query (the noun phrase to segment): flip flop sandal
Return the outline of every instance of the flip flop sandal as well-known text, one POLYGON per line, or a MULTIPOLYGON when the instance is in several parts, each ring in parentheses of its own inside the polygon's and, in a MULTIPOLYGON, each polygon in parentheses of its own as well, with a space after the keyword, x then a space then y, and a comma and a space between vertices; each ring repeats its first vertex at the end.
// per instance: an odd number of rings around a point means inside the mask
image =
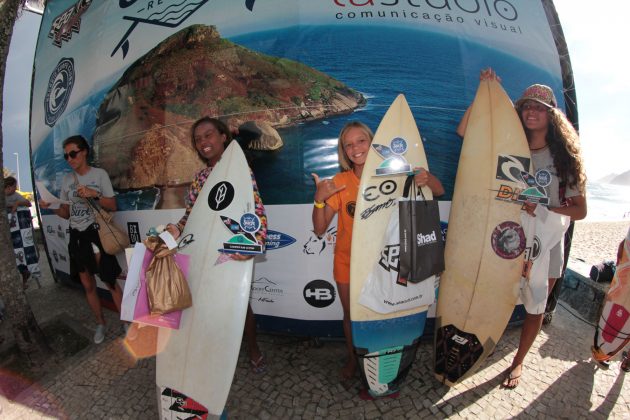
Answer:
POLYGON ((623 358, 620 368, 621 366, 621 370, 627 373, 630 372, 630 355, 627 353, 629 352, 624 351, 623 354, 623 358))
POLYGON ((267 367, 266 362, 263 355, 261 355, 256 361, 254 360, 250 360, 250 365, 251 371, 255 374, 261 374, 265 372, 266 372, 267 367))
POLYGON ((606 361, 596 361, 599 367, 603 370, 608 370, 610 366, 610 363, 606 361))
POLYGON ((520 383, 520 379, 521 375, 513 376, 512 374, 513 370, 509 371, 505 377, 504 381, 502 382, 501 386, 506 389, 511 390, 515 389, 520 383), (516 381, 513 385, 509 386, 512 381, 516 381))

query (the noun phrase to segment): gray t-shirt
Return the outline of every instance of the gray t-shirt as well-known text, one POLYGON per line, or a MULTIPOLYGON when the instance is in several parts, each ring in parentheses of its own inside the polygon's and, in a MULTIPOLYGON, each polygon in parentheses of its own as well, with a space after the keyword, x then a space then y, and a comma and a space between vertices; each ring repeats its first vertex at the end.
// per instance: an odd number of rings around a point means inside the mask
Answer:
POLYGON ((5 196, 6 204, 6 208, 11 207, 15 204, 17 203, 21 203, 29 200, 27 200, 20 194, 16 192, 13 193, 13 194, 5 196))
POLYGON ((100 168, 90 167, 88 173, 81 175, 72 172, 65 175, 62 181, 60 199, 71 201, 70 208, 70 227, 82 231, 88 228, 95 220, 93 212, 86 200, 77 196, 77 184, 76 179, 78 179, 78 183, 92 189, 100 192, 103 197, 114 197, 114 191, 108 175, 106 171, 100 168))
MULTIPOLYGON (((557 173, 550 150, 547 146, 545 149, 531 152, 534 173, 537 179, 547 179, 550 181, 549 185, 545 186, 545 189, 550 200, 549 207, 553 208, 560 207, 561 203, 560 198, 560 180, 557 173), (539 171, 547 171, 550 177, 540 176, 539 171)), ((565 197, 572 197, 582 195, 576 187, 570 188, 567 184, 565 192, 565 197)), ((568 182, 572 180, 564 180, 568 182)))

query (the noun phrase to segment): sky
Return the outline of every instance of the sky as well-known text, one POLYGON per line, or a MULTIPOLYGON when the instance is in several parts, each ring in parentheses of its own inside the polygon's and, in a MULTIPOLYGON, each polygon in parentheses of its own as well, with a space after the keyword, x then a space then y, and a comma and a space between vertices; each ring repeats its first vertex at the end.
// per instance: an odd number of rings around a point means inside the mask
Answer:
MULTIPOLYGON (((627 48, 623 43, 628 37, 628 26, 624 19, 630 15, 630 3, 625 0, 608 0, 603 7, 595 6, 593 2, 569 0, 554 0, 568 46, 576 87, 582 148, 588 178, 595 181, 611 173, 620 173, 630 170, 630 130, 626 130, 623 124, 630 116, 630 79, 626 74, 627 55, 623 53, 627 48)), ((38 29, 41 17, 26 10, 16 24, 7 65, 4 90, 3 129, 3 166, 16 173, 19 159, 19 176, 20 186, 23 191, 32 191, 30 169, 28 135, 30 86, 32 67, 38 29)))

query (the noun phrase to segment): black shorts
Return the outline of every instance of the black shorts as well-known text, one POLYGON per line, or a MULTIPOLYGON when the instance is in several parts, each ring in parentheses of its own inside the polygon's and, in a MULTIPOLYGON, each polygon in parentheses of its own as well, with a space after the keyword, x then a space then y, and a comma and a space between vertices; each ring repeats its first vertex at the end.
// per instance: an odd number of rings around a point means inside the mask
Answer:
POLYGON ((116 257, 105 253, 102 246, 98 235, 98 231, 92 225, 85 230, 81 231, 71 228, 70 231, 70 238, 68 247, 70 260, 70 273, 72 277, 77 277, 79 273, 87 271, 91 274, 98 274, 101 280, 114 288, 118 276, 122 271, 116 257), (100 251, 100 264, 97 264, 92 244, 94 244, 100 251))

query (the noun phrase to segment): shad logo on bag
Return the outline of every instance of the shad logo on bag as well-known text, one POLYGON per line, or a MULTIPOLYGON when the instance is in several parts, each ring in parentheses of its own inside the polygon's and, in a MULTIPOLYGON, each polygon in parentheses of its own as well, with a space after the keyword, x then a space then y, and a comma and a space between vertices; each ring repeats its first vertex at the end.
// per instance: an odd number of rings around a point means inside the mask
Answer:
MULTIPOLYGON (((130 14, 123 16, 123 19, 132 22, 132 24, 115 47, 111 54, 112 58, 117 53, 120 48, 122 52, 123 59, 127 56, 130 46, 129 38, 138 24, 141 23, 170 28, 175 28, 179 26, 210 0, 119 0, 119 7, 123 9, 129 8, 130 14)), ((245 7, 252 12, 255 0, 246 0, 245 7)))
POLYGON ((45 124, 52 127, 64 112, 68 103, 75 81, 74 60, 71 58, 62 58, 53 71, 49 79, 47 90, 44 100, 45 124))
POLYGON ((422 233, 418 233, 417 236, 416 240, 417 244, 418 247, 435 243, 437 242, 437 236, 435 231, 433 231, 429 234, 423 235, 422 233))

